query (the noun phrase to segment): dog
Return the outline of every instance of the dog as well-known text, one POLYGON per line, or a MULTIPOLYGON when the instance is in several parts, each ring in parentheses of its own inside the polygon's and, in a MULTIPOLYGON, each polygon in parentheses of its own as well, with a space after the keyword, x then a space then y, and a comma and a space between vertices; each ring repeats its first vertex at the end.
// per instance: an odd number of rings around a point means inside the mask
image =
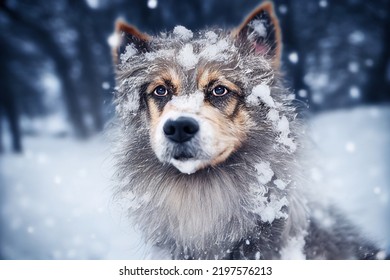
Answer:
POLYGON ((120 133, 116 140, 117 178, 116 196, 125 201, 132 221, 142 233, 145 241, 166 257, 173 259, 375 259, 380 251, 369 241, 334 208, 325 208, 310 199, 305 190, 310 183, 305 164, 305 127, 303 121, 299 119, 289 90, 284 87, 280 70, 281 44, 281 31, 271 3, 265 2, 256 9, 235 30, 207 29, 195 33, 182 26, 176 26, 173 31, 151 36, 122 21, 116 23, 117 46, 113 48, 117 82, 115 104, 120 133))

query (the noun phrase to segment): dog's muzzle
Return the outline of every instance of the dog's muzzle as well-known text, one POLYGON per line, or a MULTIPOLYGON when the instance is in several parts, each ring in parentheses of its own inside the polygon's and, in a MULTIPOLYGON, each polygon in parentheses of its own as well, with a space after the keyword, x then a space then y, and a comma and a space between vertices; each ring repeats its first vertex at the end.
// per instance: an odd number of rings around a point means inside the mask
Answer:
POLYGON ((194 157, 196 153, 192 144, 190 140, 197 134, 199 130, 199 126, 198 122, 194 119, 190 117, 180 117, 175 120, 169 119, 164 123, 163 129, 165 137, 174 145, 172 151, 172 158, 176 160, 184 161, 190 159, 194 157))
POLYGON ((207 133, 205 138, 204 122, 203 125, 201 121, 195 117, 197 116, 183 115, 172 114, 159 124, 156 142, 155 151, 157 156, 162 163, 170 163, 182 173, 191 174, 207 165, 210 157, 206 145, 208 138, 212 132, 207 133))

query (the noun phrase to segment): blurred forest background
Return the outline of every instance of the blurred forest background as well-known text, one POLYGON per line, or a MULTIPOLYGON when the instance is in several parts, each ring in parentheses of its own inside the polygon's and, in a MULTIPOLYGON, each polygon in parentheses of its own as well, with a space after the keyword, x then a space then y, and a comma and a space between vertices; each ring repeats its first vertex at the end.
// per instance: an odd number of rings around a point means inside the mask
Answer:
MULTIPOLYGON (((193 30, 214 26, 231 28, 236 26, 259 4, 260 0, 57 0, 0 0, 0 259, 143 259, 142 238, 132 228, 125 230, 120 226, 128 220, 110 211, 114 168, 110 158, 111 144, 102 133, 115 115, 112 100, 115 87, 110 45, 116 19, 120 17, 151 35, 181 25, 193 30)), ((321 168, 312 167, 313 188, 326 192, 349 217, 390 252, 390 107, 390 0, 274 0, 275 9, 282 27, 284 47, 282 65, 287 85, 294 93, 300 107, 307 107, 307 117, 313 131, 309 135, 322 155, 317 163, 321 168)))
MULTIPOLYGON (((210 26, 235 27, 255 7, 259 4, 260 0, 229 0, 185 1, 163 0, 82 0, 78 1, 62 0, 51 1, 35 0, 0 0, 0 103, 2 132, 10 126, 13 136, 13 149, 19 152, 22 148, 21 136, 47 133, 57 135, 71 135, 81 138, 86 138, 102 130, 113 113, 111 102, 114 84, 109 38, 113 31, 115 21, 119 16, 144 31, 153 34, 163 29, 170 30, 176 25, 180 24, 194 30, 210 26)), ((363 0, 347 0, 343 1, 327 0, 275 0, 275 9, 282 25, 284 45, 283 68, 287 78, 287 85, 292 88, 298 99, 306 101, 312 113, 369 103, 382 103, 390 100, 390 16, 390 0, 367 1, 363 0)))

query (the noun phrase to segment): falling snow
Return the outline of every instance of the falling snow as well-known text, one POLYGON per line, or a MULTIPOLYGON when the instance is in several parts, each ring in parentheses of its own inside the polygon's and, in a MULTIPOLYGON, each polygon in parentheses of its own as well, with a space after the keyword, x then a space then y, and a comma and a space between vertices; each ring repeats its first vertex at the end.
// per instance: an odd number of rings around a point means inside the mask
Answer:
POLYGON ((112 34, 107 38, 107 42, 110 47, 113 48, 117 48, 120 44, 121 37, 118 33, 114 33, 112 34))
POLYGON ((293 52, 289 54, 288 59, 289 59, 291 63, 295 64, 298 63, 299 59, 298 54, 295 52, 293 52))
POLYGON ((355 86, 351 86, 349 92, 350 96, 355 99, 359 98, 360 96, 360 92, 359 88, 355 86))
POLYGON ((352 73, 357 73, 359 70, 359 64, 356 62, 350 62, 348 66, 349 71, 352 73))
POLYGON ((308 96, 308 94, 306 90, 302 89, 301 88, 298 92, 298 95, 302 98, 307 98, 308 96))
POLYGON ((365 37, 364 33, 359 30, 356 30, 349 35, 348 39, 350 43, 356 45, 361 43, 364 42, 365 38, 365 37))
POLYGON ((368 67, 372 67, 374 64, 373 60, 371 59, 366 59, 365 61, 365 65, 368 67))
POLYGON ((319 6, 322 8, 326 8, 328 6, 328 2, 326 0, 322 0, 319 2, 319 6))
POLYGON ((345 148, 347 152, 351 153, 355 152, 356 148, 356 147, 354 142, 349 141, 349 142, 346 143, 345 148))
POLYGON ((279 11, 281 14, 285 14, 289 11, 288 10, 287 6, 283 5, 280 5, 279 7, 279 11))
POLYGON ((109 82, 103 82, 102 84, 102 88, 106 90, 107 90, 111 87, 110 86, 109 82))
POLYGON ((148 0, 147 4, 148 8, 153 9, 157 8, 158 4, 158 0, 148 0))

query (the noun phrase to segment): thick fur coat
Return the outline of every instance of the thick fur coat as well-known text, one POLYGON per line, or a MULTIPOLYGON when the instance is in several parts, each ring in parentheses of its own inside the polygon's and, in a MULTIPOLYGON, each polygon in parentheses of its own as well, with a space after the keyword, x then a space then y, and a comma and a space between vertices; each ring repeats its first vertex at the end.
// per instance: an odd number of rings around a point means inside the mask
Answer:
POLYGON ((290 93, 283 86, 279 69, 279 60, 281 48, 279 27, 271 4, 267 3, 259 7, 236 29, 231 32, 215 29, 194 33, 178 25, 172 32, 151 37, 124 23, 117 23, 118 44, 114 54, 117 65, 117 85, 116 102, 120 133, 117 137, 117 183, 116 197, 124 201, 128 207, 130 218, 143 234, 145 240, 173 259, 282 259, 300 258, 315 259, 364 259, 375 258, 378 249, 361 237, 358 232, 333 209, 325 209, 316 203, 312 203, 306 191, 310 184, 305 163, 305 128, 297 117, 290 93), (191 132, 191 140, 173 139, 166 127, 168 121, 176 122, 183 116, 196 122, 196 132, 191 132), (325 214, 330 219, 332 223, 321 223, 325 214), (322 215, 312 216, 313 211, 322 215))

